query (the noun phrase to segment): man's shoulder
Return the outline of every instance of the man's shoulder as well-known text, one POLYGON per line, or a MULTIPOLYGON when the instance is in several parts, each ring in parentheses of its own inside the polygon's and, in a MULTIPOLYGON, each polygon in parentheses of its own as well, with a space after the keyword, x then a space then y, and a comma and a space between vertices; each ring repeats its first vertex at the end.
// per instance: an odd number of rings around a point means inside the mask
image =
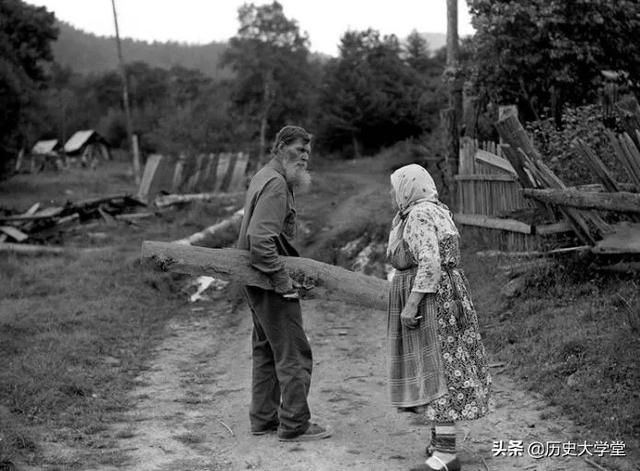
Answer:
POLYGON ((264 188, 267 184, 275 189, 279 189, 286 188, 286 181, 283 175, 269 165, 266 165, 257 172, 251 180, 250 186, 257 190, 264 188))

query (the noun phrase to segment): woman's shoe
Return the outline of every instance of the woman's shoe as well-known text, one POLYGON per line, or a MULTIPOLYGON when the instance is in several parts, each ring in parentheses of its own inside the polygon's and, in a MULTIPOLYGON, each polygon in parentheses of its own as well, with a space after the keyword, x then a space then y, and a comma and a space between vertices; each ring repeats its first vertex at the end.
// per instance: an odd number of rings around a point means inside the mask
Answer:
POLYGON ((456 456, 451 462, 446 463, 436 456, 431 455, 431 458, 435 459, 441 463, 441 467, 437 468, 433 468, 425 463, 417 467, 410 468, 410 471, 461 471, 461 465, 459 460, 456 456))

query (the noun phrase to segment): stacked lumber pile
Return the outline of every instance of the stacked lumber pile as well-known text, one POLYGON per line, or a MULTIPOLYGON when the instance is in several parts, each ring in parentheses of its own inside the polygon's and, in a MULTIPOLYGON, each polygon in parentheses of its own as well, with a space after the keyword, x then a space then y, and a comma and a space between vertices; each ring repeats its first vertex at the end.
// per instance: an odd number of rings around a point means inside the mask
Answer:
POLYGON ((138 219, 151 216, 155 213, 138 210, 147 207, 144 203, 129 195, 124 194, 88 199, 75 202, 67 202, 66 205, 41 208, 39 203, 34 204, 24 213, 12 213, 0 210, 0 251, 6 251, 28 253, 41 253, 46 252, 57 253, 63 249, 57 247, 46 247, 42 245, 57 237, 60 232, 68 231, 90 220, 102 220, 111 225, 115 224, 119 221, 130 223, 138 219))
POLYGON ((591 247, 594 252, 606 254, 640 254, 640 179, 640 128, 635 130, 636 141, 626 132, 619 135, 609 132, 608 136, 615 151, 616 156, 629 176, 630 183, 615 182, 609 171, 595 153, 584 141, 577 139, 572 142, 573 147, 583 157, 597 179, 599 184, 581 188, 569 188, 561 180, 544 162, 516 117, 512 115, 497 121, 496 126, 505 144, 501 145, 503 155, 508 159, 516 172, 523 188, 522 192, 525 197, 533 199, 540 207, 560 216, 571 228, 581 242, 591 247))

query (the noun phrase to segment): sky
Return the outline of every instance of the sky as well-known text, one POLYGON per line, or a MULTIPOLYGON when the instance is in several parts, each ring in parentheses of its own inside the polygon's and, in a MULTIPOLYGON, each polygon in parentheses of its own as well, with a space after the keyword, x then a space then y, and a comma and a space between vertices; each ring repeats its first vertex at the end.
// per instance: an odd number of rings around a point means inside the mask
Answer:
MULTIPOLYGON (((320 52, 334 56, 338 54, 338 42, 346 30, 364 30, 370 27, 378 30, 383 34, 393 34, 403 39, 413 30, 432 33, 446 33, 446 0, 280 0, 286 16, 297 21, 301 30, 308 33, 312 51, 320 52)), ((150 41, 174 41, 198 44, 227 40, 236 34, 238 28, 237 11, 243 0, 116 0, 120 36, 150 41)), ((85 31, 102 36, 114 36, 114 29, 111 0, 25 0, 30 4, 42 6, 55 13, 57 18, 85 31)), ((458 29, 461 36, 473 34, 465 0, 458 0, 458 29)), ((272 1, 254 0, 253 4, 260 5, 272 1)))

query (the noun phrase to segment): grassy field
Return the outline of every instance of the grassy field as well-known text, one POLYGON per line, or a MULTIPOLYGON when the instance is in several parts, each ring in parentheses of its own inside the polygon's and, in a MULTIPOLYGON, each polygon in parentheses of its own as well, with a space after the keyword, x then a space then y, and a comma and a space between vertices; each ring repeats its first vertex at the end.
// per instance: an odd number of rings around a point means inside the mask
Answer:
MULTIPOLYGON (((133 387, 135 376, 145 364, 150 347, 162 337, 164 324, 172 317, 187 312, 186 300, 179 277, 140 270, 138 253, 143 239, 171 240, 186 236, 215 221, 233 208, 195 205, 185 210, 171 211, 133 225, 121 223, 114 227, 102 222, 62 234, 58 238, 65 247, 102 247, 95 251, 72 251, 62 256, 29 257, 0 254, 0 358, 0 461, 17 459, 42 466, 45 453, 49 464, 67 468, 81 467, 79 459, 86 465, 93 450, 103 448, 110 438, 102 433, 128 406, 127 392, 133 387), (39 444, 57 442, 80 450, 76 456, 56 455, 55 450, 43 450, 39 444)), ((42 174, 36 177, 21 175, 0 183, 0 199, 4 207, 25 211, 33 203, 40 202, 43 207, 100 195, 135 192, 126 166, 117 164, 97 171, 78 170, 62 173, 42 174)))
MULTIPOLYGON (((180 277, 140 270, 138 254, 143 239, 172 240, 191 234, 233 212, 234 204, 222 207, 204 204, 173 210, 133 225, 110 226, 104 223, 59 235, 59 240, 68 247, 102 247, 95 251, 29 258, 0 254, 0 384, 0 460, 18 460, 53 469, 81 469, 96 459, 116 466, 123 457, 99 454, 115 438, 105 433, 110 423, 117 422, 130 405, 127 394, 135 385, 135 377, 146 365, 151 347, 165 335, 164 328, 169 319, 189 312, 180 277), (72 455, 49 448, 54 444, 77 450, 72 455)), ((498 294, 505 281, 498 268, 505 260, 478 258, 474 241, 465 239, 464 265, 471 282, 486 343, 494 358, 505 362, 508 372, 524 386, 542 393, 582 427, 585 441, 622 439, 637 453, 640 430, 639 376, 640 336, 631 323, 640 310, 639 282, 629 276, 597 274, 584 258, 567 259, 550 269, 533 271, 526 276, 524 293, 509 299, 498 294)), ((299 204, 312 208, 301 221, 308 254, 333 262, 336 249, 365 231, 370 239, 385 240, 390 213, 386 205, 388 164, 370 164, 344 163, 338 168, 322 167, 316 180, 316 192, 302 197, 299 204), (367 190, 343 207, 342 222, 338 229, 322 227, 326 215, 342 203, 342 194, 353 191, 353 184, 341 178, 341 173, 361 171, 369 175, 363 182, 367 190)), ((22 210, 39 201, 45 206, 88 197, 134 191, 126 166, 118 164, 98 171, 82 170, 32 177, 22 175, 0 183, 2 206, 22 210)))

